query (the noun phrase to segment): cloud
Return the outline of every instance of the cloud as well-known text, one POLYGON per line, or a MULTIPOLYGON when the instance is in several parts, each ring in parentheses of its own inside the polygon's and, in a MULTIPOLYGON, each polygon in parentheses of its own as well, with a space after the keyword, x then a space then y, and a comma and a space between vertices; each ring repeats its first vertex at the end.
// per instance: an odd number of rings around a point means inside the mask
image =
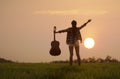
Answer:
POLYGON ((45 10, 43 11, 35 11, 34 14, 44 14, 57 15, 102 15, 108 13, 108 11, 104 10, 45 10))

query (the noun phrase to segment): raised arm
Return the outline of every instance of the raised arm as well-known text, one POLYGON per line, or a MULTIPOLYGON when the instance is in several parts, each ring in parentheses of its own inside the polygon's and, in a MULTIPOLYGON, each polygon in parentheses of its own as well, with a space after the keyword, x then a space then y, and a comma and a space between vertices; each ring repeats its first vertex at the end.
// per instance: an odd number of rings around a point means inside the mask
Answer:
POLYGON ((91 23, 91 19, 88 20, 88 21, 79 27, 78 28, 79 30, 86 26, 90 21, 91 23))

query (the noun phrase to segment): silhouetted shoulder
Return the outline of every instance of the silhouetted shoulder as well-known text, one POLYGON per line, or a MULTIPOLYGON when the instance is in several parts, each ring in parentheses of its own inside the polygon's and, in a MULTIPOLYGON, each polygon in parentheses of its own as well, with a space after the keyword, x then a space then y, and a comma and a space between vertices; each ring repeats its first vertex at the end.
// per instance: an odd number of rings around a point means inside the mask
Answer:
POLYGON ((71 27, 66 29, 68 30, 66 31, 72 31, 74 29, 71 27))

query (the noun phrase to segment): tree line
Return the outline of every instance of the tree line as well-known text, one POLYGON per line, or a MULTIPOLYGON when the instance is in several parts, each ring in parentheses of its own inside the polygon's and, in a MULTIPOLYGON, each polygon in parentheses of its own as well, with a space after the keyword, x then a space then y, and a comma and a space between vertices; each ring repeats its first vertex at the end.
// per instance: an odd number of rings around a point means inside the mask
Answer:
MULTIPOLYGON (((116 62, 120 62, 120 61, 116 59, 111 57, 112 56, 106 56, 106 58, 102 59, 104 58, 97 58, 93 57, 85 58, 81 59, 81 62, 84 63, 105 63, 116 62)), ((69 61, 68 60, 62 61, 64 60, 61 60, 57 61, 53 61, 50 63, 68 63, 69 61)), ((74 60, 75 64, 77 61, 78 60, 74 60)))
MULTIPOLYGON (((104 58, 97 58, 93 57, 85 58, 81 59, 81 62, 84 63, 105 63, 116 62, 120 62, 118 59, 112 58, 111 56, 107 56, 103 59, 104 58)), ((0 58, 0 63, 17 63, 19 62, 14 62, 14 61, 3 58, 0 58)), ((70 61, 68 60, 63 60, 65 61, 61 60, 57 60, 59 61, 53 61, 49 63, 68 63, 70 61)), ((78 60, 74 60, 75 64, 77 61, 78 60)))
POLYGON ((0 63, 14 63, 14 61, 3 58, 0 58, 0 63))

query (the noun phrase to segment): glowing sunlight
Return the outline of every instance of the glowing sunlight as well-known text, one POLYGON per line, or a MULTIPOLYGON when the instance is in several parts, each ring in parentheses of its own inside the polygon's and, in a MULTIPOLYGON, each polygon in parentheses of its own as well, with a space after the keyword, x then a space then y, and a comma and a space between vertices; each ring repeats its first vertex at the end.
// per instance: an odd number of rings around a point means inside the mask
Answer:
POLYGON ((94 47, 95 43, 94 39, 92 38, 86 38, 84 41, 84 46, 89 49, 94 47))

